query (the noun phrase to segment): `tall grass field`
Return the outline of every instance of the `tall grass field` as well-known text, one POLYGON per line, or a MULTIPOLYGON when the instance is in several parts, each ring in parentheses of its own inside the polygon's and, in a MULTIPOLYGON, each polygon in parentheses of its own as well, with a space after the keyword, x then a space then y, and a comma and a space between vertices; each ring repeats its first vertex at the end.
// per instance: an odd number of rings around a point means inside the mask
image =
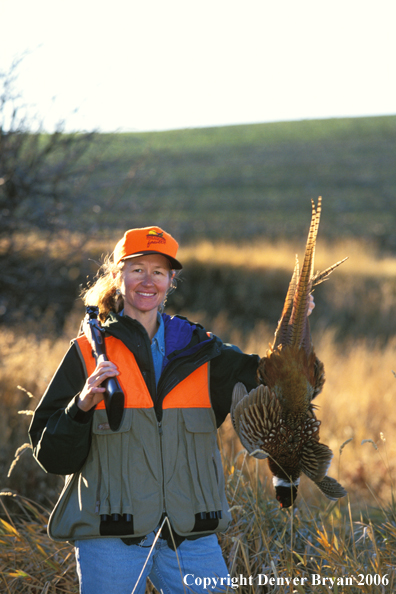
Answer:
MULTIPOLYGON (((93 160, 101 152, 102 165, 92 179, 97 191, 95 201, 88 200, 77 222, 51 241, 33 229, 15 241, 25 245, 25 258, 39 261, 42 253, 50 253, 57 267, 53 279, 64 279, 54 293, 64 298, 44 301, 36 294, 28 316, 20 317, 8 294, 0 297, 0 403, 0 593, 70 594, 79 592, 72 545, 51 542, 45 532, 49 513, 62 487, 63 477, 46 475, 33 460, 26 436, 32 413, 77 330, 84 313, 78 286, 92 278, 101 255, 110 251, 126 228, 157 223, 170 230, 181 242, 179 256, 184 265, 182 277, 167 304, 166 312, 185 315, 244 351, 264 355, 273 336, 294 265, 295 252, 302 258, 310 217, 310 198, 324 195, 315 266, 319 271, 348 255, 348 260, 314 291, 316 306, 310 320, 315 351, 325 367, 326 383, 317 400, 322 440, 335 454, 329 472, 349 493, 337 502, 328 501, 310 481, 302 479, 295 508, 281 511, 275 498, 267 463, 248 456, 234 433, 228 417, 218 432, 233 523, 219 539, 230 571, 229 592, 252 593, 392 593, 396 591, 396 319, 396 241, 394 231, 396 188, 394 157, 396 145, 396 118, 365 118, 354 120, 306 122, 102 137, 93 160), (82 250, 74 249, 86 235, 82 250)), ((147 594, 156 590, 148 583, 147 594)))

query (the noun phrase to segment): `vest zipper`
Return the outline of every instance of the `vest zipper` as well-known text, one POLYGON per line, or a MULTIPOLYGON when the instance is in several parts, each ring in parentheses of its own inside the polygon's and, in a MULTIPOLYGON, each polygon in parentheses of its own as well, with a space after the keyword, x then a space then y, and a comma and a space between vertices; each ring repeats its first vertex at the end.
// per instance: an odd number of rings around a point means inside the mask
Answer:
POLYGON ((162 485, 163 507, 163 511, 164 515, 166 513, 165 498, 165 482, 164 473, 163 452, 163 446, 162 442, 163 438, 163 432, 162 421, 158 421, 158 427, 160 443, 160 456, 161 460, 162 476, 162 485))
POLYGON ((100 496, 101 490, 102 470, 100 463, 98 465, 98 475, 96 491, 95 513, 95 514, 99 514, 101 502, 100 496))

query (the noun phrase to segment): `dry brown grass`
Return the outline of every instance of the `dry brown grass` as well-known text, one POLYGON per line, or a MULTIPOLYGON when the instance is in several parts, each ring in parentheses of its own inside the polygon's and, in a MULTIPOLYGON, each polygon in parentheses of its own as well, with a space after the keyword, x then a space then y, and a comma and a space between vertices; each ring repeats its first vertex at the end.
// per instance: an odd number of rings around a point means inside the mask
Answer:
POLYGON ((78 592, 77 580, 73 550, 71 546, 66 543, 55 543, 49 540, 46 531, 46 525, 48 521, 48 512, 36 504, 26 499, 21 498, 11 493, 3 492, 0 499, 0 509, 3 513, 0 519, 0 590, 5 593, 21 593, 70 594, 78 592), (13 509, 13 514, 8 513, 10 505, 13 509), (14 517, 18 509, 17 520, 14 517))
MULTIPOLYGON (((295 511, 282 511, 258 478, 258 472, 254 470, 247 475, 242 470, 244 455, 232 460, 225 460, 228 498, 233 516, 233 523, 227 532, 219 538, 234 584, 241 584, 237 591, 241 594, 257 594, 273 592, 280 594, 290 594, 289 580, 298 578, 294 592, 301 594, 326 594, 330 592, 354 594, 361 592, 370 594, 374 591, 384 594, 393 592, 396 585, 396 512, 395 503, 387 508, 375 522, 368 518, 353 519, 350 504, 343 515, 338 504, 332 504, 318 508, 307 506, 295 511), (253 581, 244 585, 242 580, 251 577, 255 580, 273 579, 276 586, 267 589, 253 581), (336 580, 336 585, 330 589, 329 582, 312 585, 313 576, 336 580), (301 586, 302 577, 306 583, 301 586)), ((30 501, 9 493, 2 493, 0 499, 5 515, 0 521, 0 586, 5 593, 36 594, 76 594, 78 589, 72 545, 55 543, 48 538, 45 529, 49 513, 30 501), (19 516, 8 514, 8 506, 13 503, 19 507, 19 516)), ((157 591, 148 582, 145 594, 151 594, 157 591)), ((228 593, 236 589, 230 587, 228 593)))
POLYGON ((32 413, 51 378, 69 346, 70 340, 78 327, 77 317, 71 316, 63 338, 43 338, 34 333, 34 326, 17 329, 2 329, 0 344, 0 398, 2 413, 0 417, 0 476, 4 477, 1 487, 11 488, 42 503, 55 502, 61 481, 58 477, 45 474, 32 459, 30 450, 22 450, 21 457, 13 468, 9 478, 11 464, 18 449, 27 442, 27 433, 32 413))

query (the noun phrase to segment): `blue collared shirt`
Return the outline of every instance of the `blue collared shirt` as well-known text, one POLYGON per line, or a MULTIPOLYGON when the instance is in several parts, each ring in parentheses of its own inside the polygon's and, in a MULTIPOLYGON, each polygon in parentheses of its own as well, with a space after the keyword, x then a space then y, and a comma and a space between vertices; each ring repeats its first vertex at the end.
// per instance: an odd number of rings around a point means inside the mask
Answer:
POLYGON ((163 362, 165 354, 165 327, 162 316, 159 312, 157 315, 157 319, 159 323, 159 327, 151 342, 151 348, 154 366, 155 374, 156 385, 158 386, 159 379, 162 372, 163 362))
MULTIPOLYGON (((159 324, 159 327, 151 342, 151 350, 153 359, 155 375, 156 385, 157 386, 162 372, 163 362, 165 354, 165 326, 161 315, 158 311, 157 316, 157 320, 159 324)), ((122 316, 124 315, 124 309, 118 314, 122 316)))

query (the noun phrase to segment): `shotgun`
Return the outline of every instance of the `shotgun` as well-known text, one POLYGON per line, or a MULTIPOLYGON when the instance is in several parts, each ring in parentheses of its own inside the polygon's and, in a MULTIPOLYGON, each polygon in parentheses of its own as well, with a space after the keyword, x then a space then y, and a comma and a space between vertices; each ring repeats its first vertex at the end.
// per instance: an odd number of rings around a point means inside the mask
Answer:
MULTIPOLYGON (((101 385, 105 388, 104 399, 110 429, 114 432, 118 430, 122 420, 124 409, 124 394, 118 381, 115 377, 109 377, 104 380, 101 385)), ((104 331, 98 320, 99 307, 95 306, 87 306, 83 324, 83 331, 91 346, 96 363, 103 361, 108 361, 106 353, 104 337, 104 331)))

